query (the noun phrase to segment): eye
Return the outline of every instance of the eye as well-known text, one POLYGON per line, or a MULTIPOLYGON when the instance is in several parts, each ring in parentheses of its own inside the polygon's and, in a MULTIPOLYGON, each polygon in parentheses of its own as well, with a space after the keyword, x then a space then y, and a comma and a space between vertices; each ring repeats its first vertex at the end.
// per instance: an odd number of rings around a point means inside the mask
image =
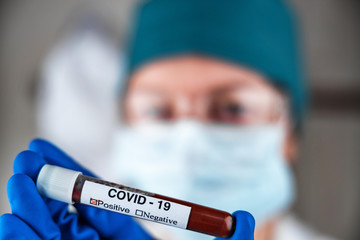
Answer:
POLYGON ((228 104, 227 104, 223 106, 222 106, 220 110, 225 114, 227 114, 233 116, 238 116, 238 115, 243 113, 244 111, 243 107, 238 104, 234 103, 230 103, 228 104))
POLYGON ((144 114, 146 118, 154 120, 169 120, 171 117, 171 112, 169 108, 162 106, 154 106, 146 109, 144 114))
POLYGON ((240 124, 243 122, 245 114, 246 114, 246 110, 242 104, 233 102, 229 102, 225 103, 221 103, 214 106, 211 114, 214 121, 218 122, 234 124, 240 124))

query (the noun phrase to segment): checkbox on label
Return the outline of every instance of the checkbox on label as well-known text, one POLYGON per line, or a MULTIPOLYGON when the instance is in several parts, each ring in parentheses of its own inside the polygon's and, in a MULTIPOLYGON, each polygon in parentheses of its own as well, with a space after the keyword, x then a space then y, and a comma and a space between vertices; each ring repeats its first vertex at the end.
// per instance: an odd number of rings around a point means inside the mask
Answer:
POLYGON ((98 201, 97 199, 90 198, 90 204, 95 205, 97 205, 98 201))
POLYGON ((138 208, 135 212, 135 215, 139 216, 143 216, 143 211, 142 210, 138 210, 138 208))

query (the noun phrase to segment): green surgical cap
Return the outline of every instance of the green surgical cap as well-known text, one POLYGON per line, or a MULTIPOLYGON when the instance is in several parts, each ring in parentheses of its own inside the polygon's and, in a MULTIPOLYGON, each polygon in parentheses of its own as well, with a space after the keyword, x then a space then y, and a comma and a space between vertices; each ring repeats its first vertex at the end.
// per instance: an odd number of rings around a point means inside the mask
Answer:
POLYGON ((141 66, 149 62, 163 58, 186 54, 206 56, 219 59, 249 68, 263 74, 274 85, 286 91, 291 101, 292 111, 296 124, 301 123, 305 107, 305 95, 299 50, 295 22, 290 10, 284 2, 279 0, 150 0, 141 4, 136 12, 133 31, 128 51, 127 74, 131 74, 141 66))

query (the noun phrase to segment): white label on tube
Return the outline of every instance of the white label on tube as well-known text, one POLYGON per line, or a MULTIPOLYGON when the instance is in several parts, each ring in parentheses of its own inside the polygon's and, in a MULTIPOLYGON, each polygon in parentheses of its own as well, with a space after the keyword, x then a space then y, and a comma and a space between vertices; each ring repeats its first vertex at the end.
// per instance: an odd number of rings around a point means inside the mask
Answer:
POLYGON ((93 182, 85 181, 81 195, 81 203, 88 205, 136 217, 172 226, 186 229, 191 209, 191 207, 149 196, 139 193, 116 188, 93 182))

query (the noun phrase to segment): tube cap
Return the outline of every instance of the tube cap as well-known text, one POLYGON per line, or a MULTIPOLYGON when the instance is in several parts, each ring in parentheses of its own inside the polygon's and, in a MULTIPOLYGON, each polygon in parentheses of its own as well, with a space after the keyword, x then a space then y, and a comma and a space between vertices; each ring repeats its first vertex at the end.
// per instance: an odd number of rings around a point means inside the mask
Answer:
POLYGON ((46 164, 42 168, 38 176, 36 186, 41 195, 57 200, 69 203, 72 203, 72 196, 74 185, 78 176, 82 173, 57 166, 46 164))

